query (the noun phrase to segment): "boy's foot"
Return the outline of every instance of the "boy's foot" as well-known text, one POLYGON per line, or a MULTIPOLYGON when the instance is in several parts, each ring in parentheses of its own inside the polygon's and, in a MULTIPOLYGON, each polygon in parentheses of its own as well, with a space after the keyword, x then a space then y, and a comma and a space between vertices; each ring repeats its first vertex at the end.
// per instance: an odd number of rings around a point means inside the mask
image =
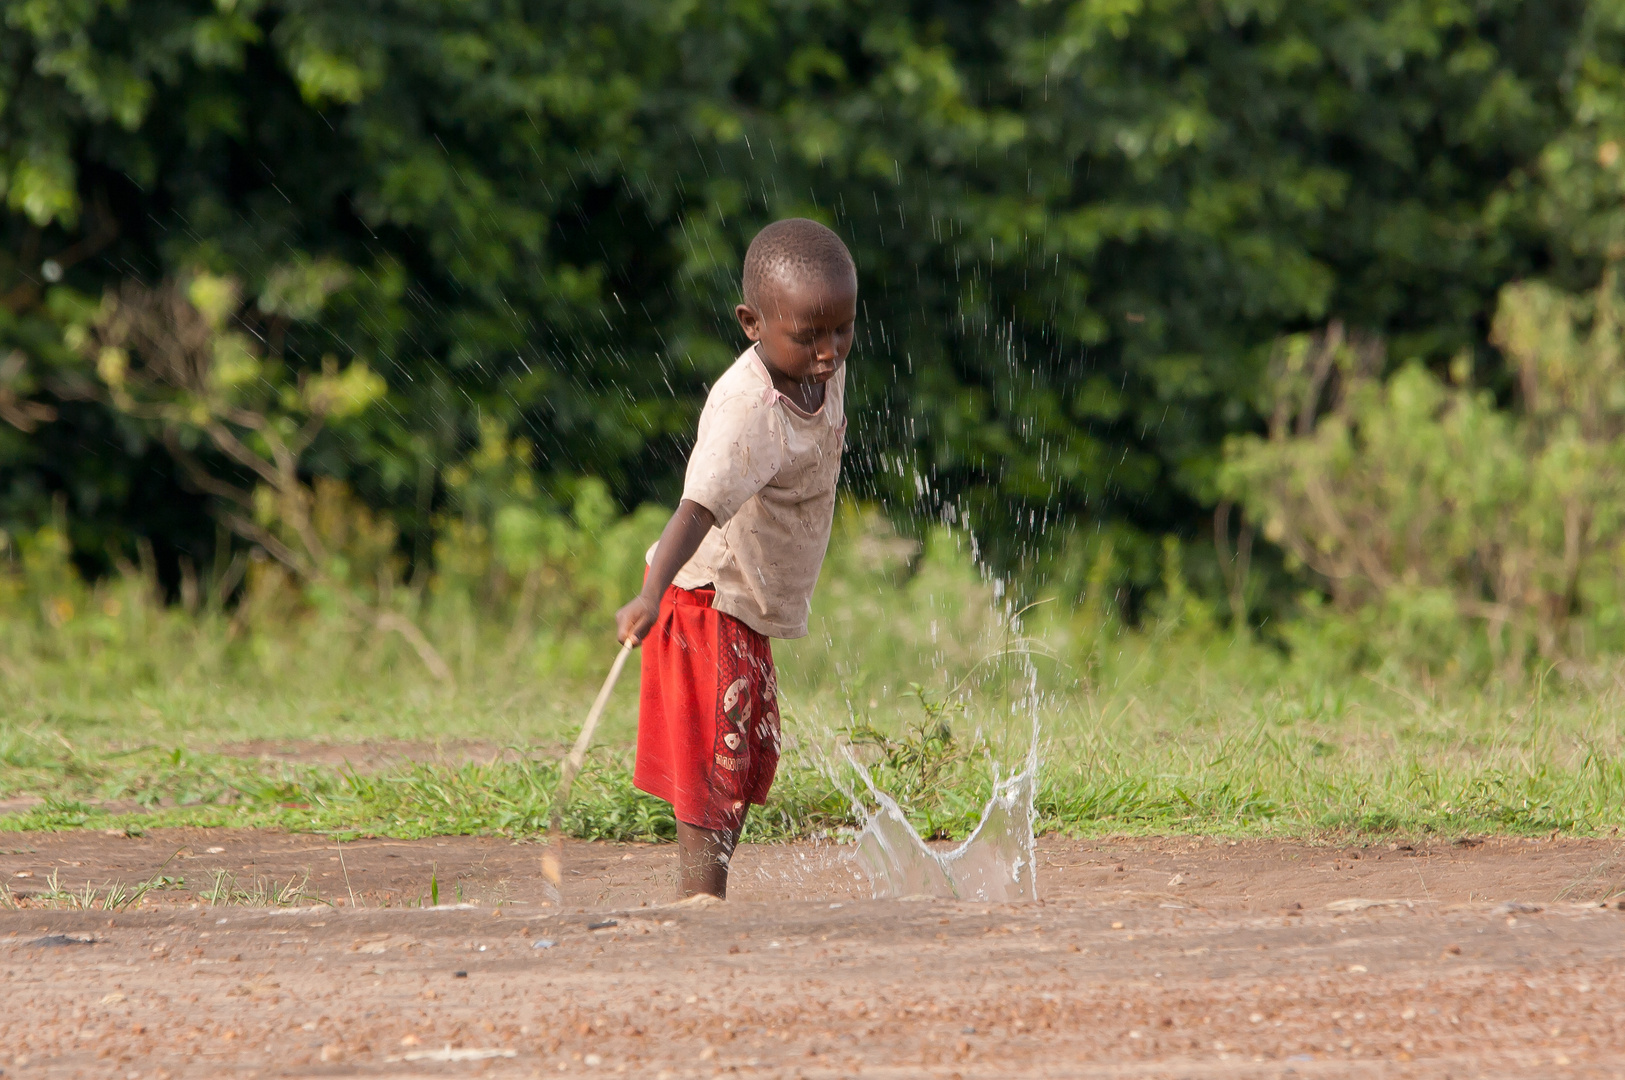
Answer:
POLYGON ((725 903, 724 899, 709 893, 699 892, 677 901, 669 906, 698 907, 706 907, 725 903))

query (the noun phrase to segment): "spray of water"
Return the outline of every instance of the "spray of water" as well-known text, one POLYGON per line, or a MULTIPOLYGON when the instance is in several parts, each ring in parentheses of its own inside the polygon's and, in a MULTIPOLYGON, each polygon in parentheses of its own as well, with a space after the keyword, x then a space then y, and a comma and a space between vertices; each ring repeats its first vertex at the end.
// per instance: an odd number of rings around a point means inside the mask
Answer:
POLYGON ((898 802, 875 784, 869 771, 847 748, 844 755, 863 785, 874 808, 854 797, 854 809, 866 820, 851 858, 869 875, 875 898, 919 896, 979 901, 1030 901, 1038 899, 1034 828, 1040 740, 1038 684, 1030 657, 1023 654, 1030 689, 1025 705, 1032 719, 1031 735, 1024 765, 1019 771, 1001 781, 996 770, 993 791, 974 830, 964 842, 948 851, 930 847, 913 827, 898 802))
POLYGON ((878 810, 856 804, 867 819, 852 857, 869 876, 875 898, 921 896, 982 901, 1030 901, 1038 898, 1034 849, 1035 792, 1038 762, 1036 733, 1023 770, 997 783, 974 832, 959 846, 946 851, 930 848, 911 825, 897 802, 874 785, 866 769, 852 761, 878 810))

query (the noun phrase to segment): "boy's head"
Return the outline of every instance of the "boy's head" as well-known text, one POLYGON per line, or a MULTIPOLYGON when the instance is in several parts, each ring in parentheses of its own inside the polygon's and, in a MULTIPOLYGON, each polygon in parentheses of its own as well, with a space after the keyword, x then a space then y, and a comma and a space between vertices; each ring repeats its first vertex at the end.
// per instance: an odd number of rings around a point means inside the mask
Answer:
POLYGON ((822 384, 835 373, 850 351, 854 337, 857 297, 856 267, 843 241, 829 228, 808 219, 794 218, 771 223, 757 234, 746 253, 743 275, 744 302, 735 311, 746 336, 756 343, 767 365, 792 381, 822 384))

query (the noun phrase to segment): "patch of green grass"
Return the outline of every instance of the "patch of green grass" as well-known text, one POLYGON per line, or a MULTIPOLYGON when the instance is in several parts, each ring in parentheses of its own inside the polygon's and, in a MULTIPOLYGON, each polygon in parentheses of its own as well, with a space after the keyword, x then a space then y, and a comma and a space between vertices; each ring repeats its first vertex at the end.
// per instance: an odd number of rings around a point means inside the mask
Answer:
MULTIPOLYGON (((1043 721, 1039 828, 1083 835, 1126 833, 1269 835, 1603 832, 1625 823, 1625 667, 1610 661, 1516 685, 1432 684, 1397 663, 1362 673, 1300 634, 1295 652, 1217 630, 1190 601, 1130 633, 1090 606, 1043 605, 1012 628, 997 597, 949 533, 934 535, 921 553, 860 517, 844 517, 818 592, 808 639, 776 644, 787 747, 770 805, 752 813, 747 834, 757 840, 820 834, 855 825, 843 742, 903 804, 924 836, 961 837, 974 825, 1000 766, 1007 772, 1024 758, 1034 707, 1043 721)), ((541 626, 527 638, 487 616, 425 618, 425 627, 457 669, 455 688, 434 681, 392 640, 379 642, 313 616, 284 626, 234 627, 224 615, 187 615, 114 592, 84 601, 101 623, 11 632, 21 617, 0 610, 0 797, 44 800, 0 818, 0 831, 193 825, 258 826, 349 835, 534 834, 546 828, 558 762, 615 650, 605 625, 541 626), (479 743, 479 760, 412 763, 371 772, 342 766, 283 763, 222 752, 239 743, 350 746, 406 739, 428 746, 479 743)), ((572 836, 626 840, 665 840, 675 833, 669 807, 631 788, 636 666, 625 677, 564 821, 572 836)))
MULTIPOLYGON (((1621 824, 1625 774, 1618 757, 1572 740, 1509 730, 1498 740, 1465 737, 1446 749, 1357 726, 1344 738, 1265 721, 1205 730, 1195 723, 1169 738, 1170 726, 1137 731, 1127 717, 1093 716, 1099 725, 1081 735, 1066 731, 1067 713, 1053 714, 1037 805, 1040 829, 1082 835, 1133 833, 1306 836, 1329 833, 1596 833, 1621 824)), ((44 803, 0 818, 0 830, 211 825, 402 837, 487 833, 523 836, 545 831, 558 772, 555 759, 515 759, 455 765, 420 763, 370 774, 318 765, 277 765, 207 753, 143 750, 102 757, 80 750, 37 745, 31 755, 12 753, 0 770, 7 790, 44 792, 44 803)), ((922 725, 890 736, 871 724, 848 731, 879 785, 899 798, 923 835, 954 839, 973 827, 992 786, 993 743, 922 725)), ((578 780, 563 824, 571 835, 588 839, 666 840, 675 834, 669 806, 632 789, 630 753, 622 746, 597 750, 578 780)), ((750 817, 749 838, 766 841, 827 832, 857 823, 840 769, 797 752, 783 766, 770 803, 750 817)), ((41 743, 39 735, 12 732, 11 740, 41 743)))

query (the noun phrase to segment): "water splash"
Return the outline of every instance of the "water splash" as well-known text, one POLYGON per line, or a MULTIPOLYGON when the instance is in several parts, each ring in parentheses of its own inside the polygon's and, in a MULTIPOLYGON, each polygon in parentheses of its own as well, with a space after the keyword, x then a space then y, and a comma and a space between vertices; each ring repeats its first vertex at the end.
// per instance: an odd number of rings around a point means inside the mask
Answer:
POLYGON ((920 896, 977 901, 1029 901, 1038 899, 1034 833, 1039 736, 1035 707, 1033 733, 1024 768, 996 784, 976 828, 962 844, 948 851, 933 849, 918 834, 897 802, 874 784, 868 771, 848 752, 848 758, 878 809, 872 811, 854 798, 854 807, 867 818, 851 858, 869 875, 875 898, 920 896))

